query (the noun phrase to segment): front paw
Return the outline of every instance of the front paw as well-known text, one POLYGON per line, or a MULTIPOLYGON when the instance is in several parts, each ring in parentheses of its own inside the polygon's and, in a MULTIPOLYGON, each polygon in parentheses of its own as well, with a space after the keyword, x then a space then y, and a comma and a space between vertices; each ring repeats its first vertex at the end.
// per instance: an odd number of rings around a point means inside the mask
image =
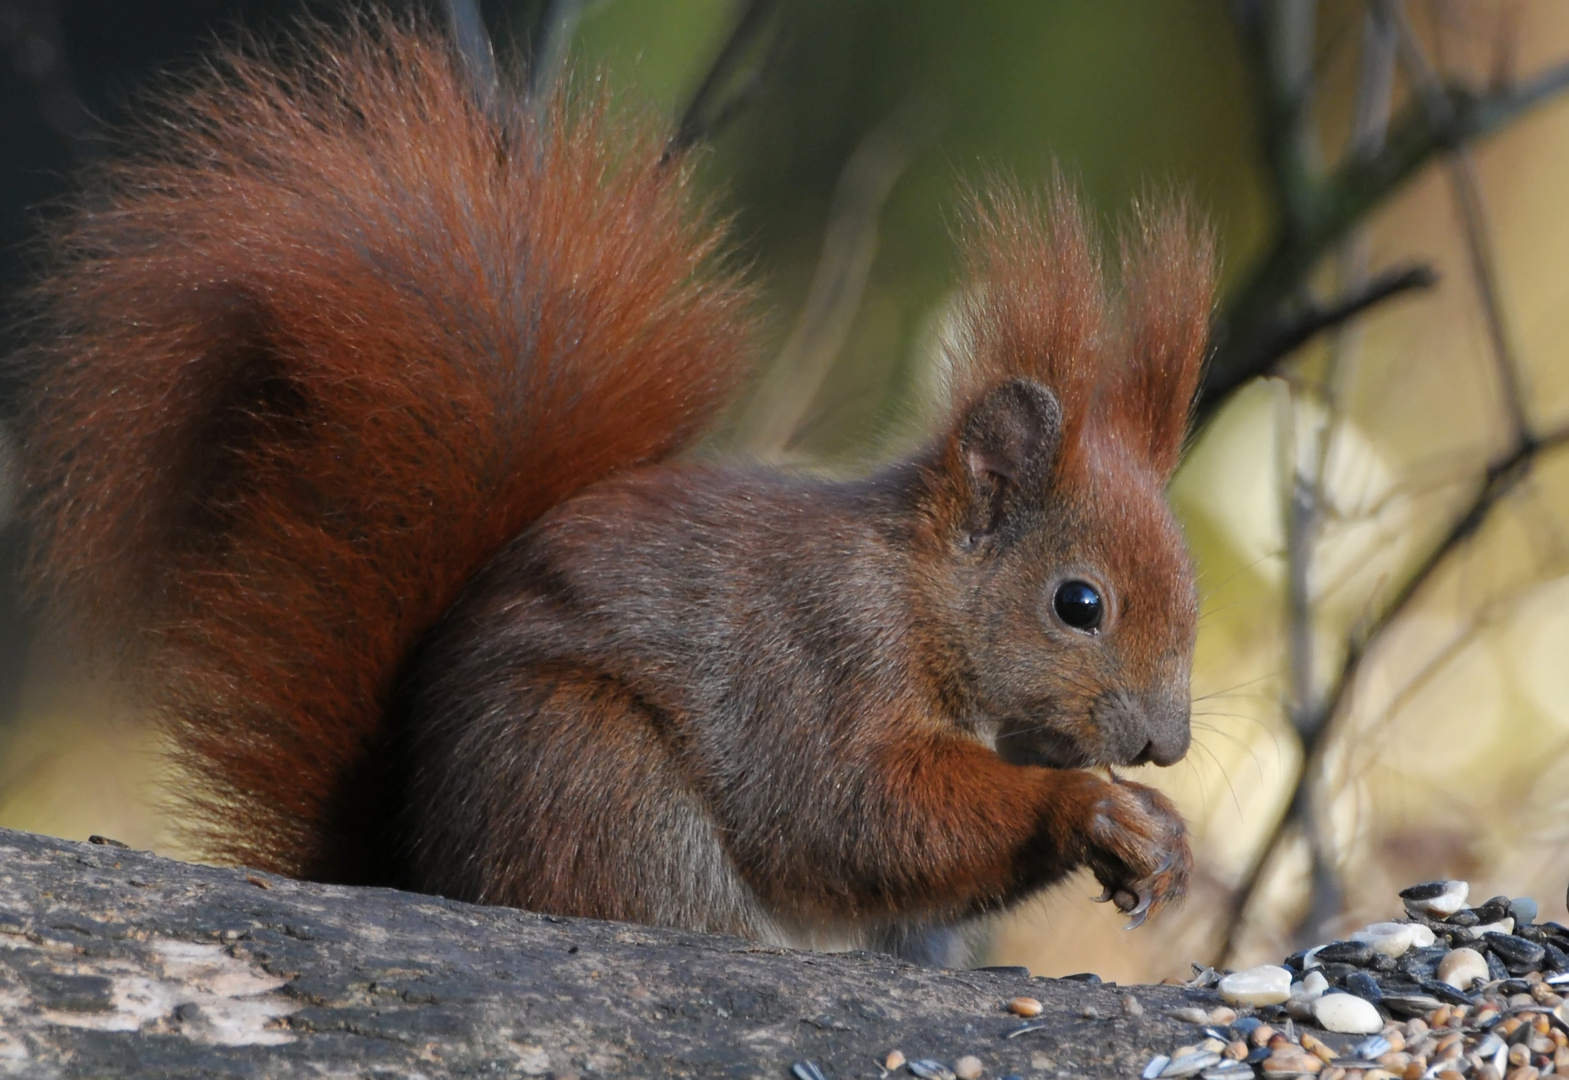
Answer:
POLYGON ((1099 899, 1113 901, 1119 910, 1132 916, 1128 929, 1141 925, 1148 916, 1184 898, 1193 859, 1186 838, 1185 824, 1167 797, 1149 787, 1116 779, 1103 783, 1100 797, 1092 804, 1086 835, 1089 843, 1084 861, 1106 890, 1099 899))

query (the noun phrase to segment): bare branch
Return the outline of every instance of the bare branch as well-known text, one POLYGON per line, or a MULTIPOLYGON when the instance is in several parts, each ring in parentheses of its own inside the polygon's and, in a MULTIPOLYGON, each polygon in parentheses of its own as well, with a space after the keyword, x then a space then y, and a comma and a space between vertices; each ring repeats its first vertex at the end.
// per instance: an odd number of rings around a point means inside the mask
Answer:
POLYGON ((1216 325, 1217 350, 1208 369, 1197 410, 1202 423, 1238 387, 1269 370, 1276 359, 1258 343, 1274 335, 1281 309, 1288 306, 1322 256, 1372 211, 1437 156, 1493 134, 1518 117, 1569 89, 1569 62, 1551 68, 1504 91, 1482 92, 1455 84, 1441 85, 1448 120, 1436 121, 1423 101, 1412 102, 1393 122, 1384 150, 1368 158, 1347 155, 1306 198, 1294 198, 1291 204, 1302 208, 1283 215, 1275 240, 1228 304, 1216 325))
MULTIPOLYGON (((1296 439, 1291 440, 1292 457, 1286 525, 1287 583, 1286 607, 1291 720, 1299 732, 1321 709, 1313 579, 1329 501, 1328 479, 1331 451, 1341 432, 1340 382, 1347 367, 1347 352, 1353 348, 1351 334, 1340 332, 1333 337, 1321 393, 1327 415, 1316 434, 1311 473, 1304 477, 1296 458, 1296 439)), ((1341 300, 1300 313, 1294 325, 1287 326, 1275 344, 1282 356, 1324 328, 1343 327, 1357 313, 1408 287, 1427 287, 1433 275, 1422 266, 1387 274, 1368 282, 1369 253, 1365 235, 1358 230, 1339 246, 1341 300)), ((1346 156, 1367 159, 1383 149, 1389 123, 1394 69, 1394 37, 1383 23, 1369 15, 1363 19, 1360 69, 1346 156)), ((1309 849, 1312 887, 1308 924, 1315 927, 1341 907, 1341 892, 1330 840, 1316 815, 1308 812, 1298 823, 1309 849)))
POLYGON ((1438 274, 1426 265, 1412 265, 1386 271, 1334 300, 1322 305, 1310 304, 1267 330, 1267 336, 1255 343, 1253 354, 1238 358, 1240 362, 1262 373, 1268 371, 1281 359, 1324 331, 1341 325, 1389 299, 1411 291, 1426 291, 1438 282, 1438 274))
POLYGON ((937 121, 927 103, 911 101, 867 135, 845 166, 834 193, 821 254, 798 321, 753 398, 753 407, 741 423, 749 449, 764 456, 780 455, 796 437, 853 324, 876 253, 878 223, 883 204, 918 146, 931 136, 937 121))
POLYGON ((1232 4, 1233 19, 1244 42, 1261 102, 1258 133, 1272 183, 1280 198, 1280 212, 1288 219, 1306 208, 1319 181, 1321 162, 1311 110, 1315 87, 1313 50, 1316 3, 1312 0, 1238 0, 1232 4))
POLYGON ((760 90, 773 57, 775 41, 771 40, 764 48, 764 56, 754 57, 758 42, 765 34, 776 6, 776 0, 742 0, 739 13, 732 29, 684 111, 676 133, 672 138, 668 154, 677 154, 702 141, 712 139, 760 90))
MULTIPOLYGON (((1471 270, 1482 304, 1500 386, 1512 430, 1517 436, 1528 427, 1528 418, 1518 374, 1519 370, 1502 312, 1502 299, 1487 218, 1476 173, 1474 157, 1467 146, 1457 146, 1449 157, 1450 178, 1460 212, 1471 270)), ((1453 117, 1438 74, 1425 55, 1402 6, 1393 0, 1376 0, 1374 11, 1395 31, 1402 61, 1416 88, 1421 104, 1436 125, 1449 124, 1453 117)))

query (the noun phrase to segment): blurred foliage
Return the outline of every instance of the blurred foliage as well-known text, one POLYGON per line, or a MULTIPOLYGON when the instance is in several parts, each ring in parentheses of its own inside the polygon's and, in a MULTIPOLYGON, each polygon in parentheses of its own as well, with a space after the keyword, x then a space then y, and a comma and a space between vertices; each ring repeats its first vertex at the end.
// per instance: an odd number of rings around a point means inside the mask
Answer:
MULTIPOLYGON (((1189 194, 1217 226, 1226 281, 1234 297, 1284 222, 1269 103, 1227 6, 1210 0, 1014 0, 977 6, 888 0, 784 0, 758 46, 759 90, 699 153, 703 180, 735 219, 736 244, 768 292, 770 348, 784 359, 725 438, 741 448, 793 392, 801 429, 784 456, 854 466, 911 430, 954 282, 951 224, 962 184, 998 172, 1035 177, 1060 161, 1109 227, 1141 194, 1169 187, 1189 194)), ((1451 190, 1433 165, 1292 285, 1291 300, 1332 299, 1369 271, 1422 262, 1441 274, 1434 293, 1402 299, 1311 343, 1213 417, 1174 486, 1206 594, 1195 678, 1196 750, 1181 767, 1140 777, 1172 789, 1193 821, 1202 866, 1194 903, 1151 931, 1126 936, 1077 880, 1003 923, 994 957, 1054 974, 1090 968, 1123 980, 1174 974, 1220 947, 1230 894, 1248 875, 1292 799, 1304 754, 1294 719, 1293 626, 1316 643, 1306 682, 1324 693, 1348 649, 1511 443, 1487 323, 1451 190), (1323 498, 1302 584, 1307 616, 1293 624, 1290 499, 1304 477, 1323 498)), ((1343 887, 1341 921, 1387 915, 1397 884, 1450 873, 1477 877, 1477 891, 1539 892, 1551 918, 1568 866, 1569 778, 1561 779, 1569 736, 1569 563, 1564 562, 1569 466, 1547 457, 1440 571, 1370 654, 1308 776, 1319 855, 1343 887)), ((296 0, 0 0, 0 282, 9 294, 26 277, 29 220, 67 187, 71 165, 105 152, 102 138, 156 71, 183 68, 234 25, 281 26, 302 8, 296 0)), ((0 595, 0 699, 19 698, 0 734, 0 824, 78 836, 93 831, 165 847, 151 785, 158 760, 130 709, 107 688, 66 679, 54 644, 38 643, 25 689, 14 674, 22 648, 14 602, 0 595)), ((1569 111, 1554 105, 1478 149, 1475 164, 1507 323, 1536 431, 1569 418, 1569 219, 1558 195, 1569 178, 1569 111)), ((680 117, 742 10, 734 0, 601 0, 574 8, 569 62, 577 80, 605 77, 622 96, 680 117)), ((1569 11, 1549 0, 1412 1, 1404 9, 1440 72, 1483 88, 1569 58, 1569 11)), ((1313 79, 1307 166, 1320 167, 1351 138, 1369 6, 1353 0, 1282 0, 1275 13, 1307 13, 1309 34, 1300 56, 1313 79)), ((1314 863, 1302 833, 1285 830, 1261 875, 1235 955, 1277 956, 1301 921, 1314 863)), ((506 68, 538 49, 562 0, 488 0, 483 9, 506 68)), ((1413 101, 1409 76, 1396 86, 1393 108, 1413 101)), ((330 19, 344 8, 324 0, 311 9, 330 19)))

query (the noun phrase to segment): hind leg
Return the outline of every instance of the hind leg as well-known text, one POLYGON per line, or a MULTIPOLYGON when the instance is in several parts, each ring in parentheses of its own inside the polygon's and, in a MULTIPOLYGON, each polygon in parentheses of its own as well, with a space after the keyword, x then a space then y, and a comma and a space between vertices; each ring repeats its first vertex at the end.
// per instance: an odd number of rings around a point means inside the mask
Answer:
POLYGON ((612 680, 576 674, 517 676, 488 702, 467 701, 440 717, 416 717, 411 806, 418 808, 409 828, 414 886, 462 899, 565 914, 725 932, 772 939, 778 935, 733 864, 704 800, 682 771, 676 751, 660 733, 658 720, 612 680))

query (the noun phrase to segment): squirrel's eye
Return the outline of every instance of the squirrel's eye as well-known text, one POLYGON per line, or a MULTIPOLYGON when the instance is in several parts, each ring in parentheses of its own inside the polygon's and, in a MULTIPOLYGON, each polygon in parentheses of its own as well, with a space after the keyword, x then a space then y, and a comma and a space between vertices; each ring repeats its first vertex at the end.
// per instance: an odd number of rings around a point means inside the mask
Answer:
POLYGON ((1093 634, 1099 627, 1104 617, 1105 604, 1098 590, 1088 583, 1080 580, 1070 580, 1059 586, 1053 599, 1053 609, 1059 619, 1070 628, 1093 634))

